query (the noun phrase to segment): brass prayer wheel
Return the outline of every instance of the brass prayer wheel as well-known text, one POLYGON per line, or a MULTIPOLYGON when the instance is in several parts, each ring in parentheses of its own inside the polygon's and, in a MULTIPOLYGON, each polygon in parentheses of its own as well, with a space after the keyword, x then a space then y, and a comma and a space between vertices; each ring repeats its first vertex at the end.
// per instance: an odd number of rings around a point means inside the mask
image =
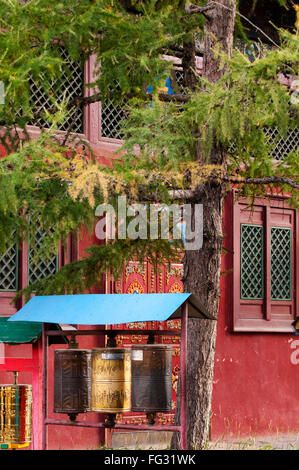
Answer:
POLYGON ((92 351, 92 366, 91 407, 92 411, 110 413, 126 412, 131 410, 131 350, 124 348, 94 348, 92 351))
POLYGON ((172 347, 168 345, 153 344, 132 345, 132 411, 152 413, 159 412, 170 412, 172 409, 172 347))
POLYGON ((59 413, 68 413, 70 416, 90 411, 91 377, 91 350, 83 349, 62 349, 54 351, 54 412, 59 413))
POLYGON ((19 444, 31 443, 32 425, 32 385, 0 385, 0 443, 10 444, 14 443, 19 444))

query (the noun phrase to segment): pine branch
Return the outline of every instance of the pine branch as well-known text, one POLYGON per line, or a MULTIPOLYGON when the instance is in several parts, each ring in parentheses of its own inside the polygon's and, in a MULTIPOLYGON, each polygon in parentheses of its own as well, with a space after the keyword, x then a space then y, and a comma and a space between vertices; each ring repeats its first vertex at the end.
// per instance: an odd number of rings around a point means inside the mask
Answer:
MULTIPOLYGON (((173 102, 185 103, 189 101, 190 100, 190 96, 182 94, 177 93, 177 94, 170 95, 165 93, 159 93, 158 97, 160 98, 158 99, 164 102, 173 102)), ((149 96, 151 96, 150 94, 149 96)))
MULTIPOLYGON (((250 178, 234 177, 226 176, 212 175, 207 179, 212 182, 215 181, 232 184, 260 185, 261 186, 274 184, 278 184, 287 185, 295 189, 299 189, 299 183, 293 179, 289 177, 277 176, 271 176, 255 178, 250 178)), ((169 195, 172 199, 185 200, 191 200, 195 199, 197 195, 201 192, 201 184, 195 190, 181 189, 169 190, 169 195)))
MULTIPOLYGON (((103 100, 103 96, 101 92, 97 92, 91 96, 86 97, 78 96, 76 97, 68 103, 68 107, 76 106, 78 107, 82 105, 85 106, 93 103, 98 102, 103 100)), ((184 103, 190 100, 190 96, 181 94, 179 93, 171 95, 164 93, 159 93, 158 96, 161 101, 166 102, 170 102, 175 101, 180 103, 184 103)), ((129 93, 124 95, 124 99, 129 99, 135 97, 135 95, 129 93)), ((145 95, 150 99, 152 99, 152 94, 145 95)), ((113 96, 113 92, 111 92, 111 99, 113 96)))
POLYGON ((287 185, 295 189, 299 189, 299 183, 297 182, 293 179, 289 177, 277 176, 267 176, 269 177, 251 178, 247 178, 243 179, 237 178, 227 178, 227 182, 234 184, 244 184, 257 185, 280 184, 287 185))
MULTIPOLYGON (((130 200, 148 202, 161 202, 167 198, 174 200, 197 200, 205 189, 207 183, 212 184, 228 184, 264 186, 269 185, 286 185, 293 189, 299 189, 298 175, 294 175, 293 177, 278 175, 259 177, 244 177, 236 175, 229 175, 224 172, 222 166, 217 167, 209 165, 191 169, 192 177, 188 170, 182 170, 179 178, 170 172, 156 171, 152 173, 144 170, 134 173, 134 177, 132 181, 128 183, 118 172, 108 172, 101 175, 102 181, 106 181, 107 195, 113 197, 118 193, 126 194, 130 200), (188 187, 184 190, 182 182, 184 180, 188 187)), ((70 174, 70 178, 68 178, 68 185, 72 186, 73 175, 70 174)), ((80 178, 80 172, 75 179, 80 178)), ((91 181, 89 180, 90 187, 92 187, 91 181)), ((97 181, 94 186, 97 186, 97 181)))
POLYGON ((197 13, 202 14, 209 20, 209 16, 205 14, 210 10, 216 8, 212 5, 206 6, 199 6, 191 4, 186 4, 185 6, 185 10, 187 14, 193 14, 197 13))
POLYGON ((33 292, 37 295, 54 295, 77 294, 87 291, 91 292, 94 285, 101 280, 101 275, 110 271, 111 275, 116 279, 121 277, 123 267, 133 259, 142 262, 146 259, 152 265, 154 270, 158 268, 158 263, 179 262, 181 258, 181 250, 182 246, 180 240, 175 240, 170 244, 168 239, 159 239, 155 240, 149 239, 144 240, 139 238, 135 240, 128 239, 120 239, 116 238, 112 243, 101 245, 90 245, 86 251, 86 256, 76 261, 71 262, 61 267, 59 271, 39 280, 32 284, 28 285, 24 288, 16 293, 14 301, 24 295, 26 303, 33 292))

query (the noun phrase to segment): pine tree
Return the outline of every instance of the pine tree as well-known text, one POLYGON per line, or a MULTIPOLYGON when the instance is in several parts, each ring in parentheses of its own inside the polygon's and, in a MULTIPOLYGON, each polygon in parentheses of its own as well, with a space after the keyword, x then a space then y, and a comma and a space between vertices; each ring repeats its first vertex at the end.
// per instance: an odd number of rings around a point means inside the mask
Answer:
MULTIPOLYGON (((104 202, 116 206, 117 196, 126 195, 130 203, 181 203, 204 204, 203 248, 184 252, 184 290, 197 294, 210 312, 217 316, 220 294, 220 265, 223 239, 222 226, 223 202, 233 183, 238 185, 239 193, 250 197, 263 196, 268 189, 290 192, 290 204, 298 207, 298 150, 291 152, 281 161, 273 161, 264 130, 275 125, 283 135, 289 127, 298 125, 297 99, 290 99, 290 91, 278 80, 279 74, 298 77, 299 47, 298 25, 292 31, 278 30, 275 47, 253 61, 232 46, 236 36, 247 38, 237 0, 209 0, 190 5, 180 1, 155 0, 141 1, 86 0, 76 1, 64 0, 52 5, 44 0, 21 2, 17 0, 0 0, 0 79, 5 85, 5 103, 0 105, 1 143, 7 154, 0 162, 0 249, 4 251, 14 228, 18 239, 26 239, 40 226, 48 232, 38 256, 56 252, 59 241, 83 225, 91 230, 95 222, 95 207, 104 202), (72 138, 72 122, 63 142, 57 140, 57 128, 72 111, 93 101, 109 99, 113 96, 114 102, 125 103, 126 115, 123 128, 125 142, 121 150, 119 163, 110 168, 99 165, 87 143, 72 138), (98 56, 97 73, 91 86, 99 90, 90 97, 61 98, 59 75, 68 69, 60 54, 61 43, 72 60, 85 61, 92 53, 98 56), (36 115, 30 96, 30 86, 34 82, 49 98, 51 105, 42 117, 47 124, 35 140, 30 140, 26 128, 36 115), (173 63, 164 59, 164 54, 181 57, 184 76, 182 89, 174 88, 174 94, 168 95, 164 89, 165 82, 173 73, 173 63), (197 53, 203 53, 203 71, 201 76, 195 74, 197 53)), ((84 259, 65 266, 56 274, 27 287, 24 292, 28 298, 32 290, 39 294, 77 293, 91 287, 108 268, 116 279, 124 264, 134 258, 142 261, 145 257, 153 264, 178 259, 183 248, 181 241, 127 239, 89 247, 84 259)), ((189 340, 188 405, 189 417, 188 448, 201 448, 207 439, 210 418, 213 368, 217 321, 189 320, 189 340)))

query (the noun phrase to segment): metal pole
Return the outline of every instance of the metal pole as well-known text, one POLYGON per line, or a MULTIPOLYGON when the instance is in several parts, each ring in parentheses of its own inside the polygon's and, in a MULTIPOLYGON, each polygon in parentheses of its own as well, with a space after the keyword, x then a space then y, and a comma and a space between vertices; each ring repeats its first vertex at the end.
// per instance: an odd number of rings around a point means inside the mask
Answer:
POLYGON ((180 378, 181 382, 180 391, 180 419, 181 431, 180 435, 181 439, 180 445, 182 450, 187 450, 187 431, 188 427, 187 416, 187 355, 187 335, 188 313, 188 302, 186 301, 182 307, 181 326, 181 346, 180 369, 180 378))
MULTIPOLYGON (((150 425, 119 424, 115 424, 112 428, 113 429, 141 430, 162 431, 180 431, 180 426, 166 425, 154 425, 150 426, 150 425)), ((57 425, 77 427, 98 428, 105 428, 110 429, 103 423, 97 423, 82 421, 72 421, 51 419, 47 418, 45 421, 45 425, 57 425)))
POLYGON ((41 338, 37 342, 32 345, 32 358, 34 362, 34 366, 32 372, 32 450, 41 450, 41 440, 43 423, 42 422, 42 347, 41 338))
POLYGON ((180 336, 181 332, 178 330, 144 330, 146 329, 130 330, 121 329, 113 330, 109 330, 104 330, 47 330, 46 333, 47 336, 80 336, 87 335, 85 336, 92 335, 106 335, 112 331, 116 335, 126 334, 127 335, 138 335, 136 334, 145 335, 150 335, 173 336, 180 336))

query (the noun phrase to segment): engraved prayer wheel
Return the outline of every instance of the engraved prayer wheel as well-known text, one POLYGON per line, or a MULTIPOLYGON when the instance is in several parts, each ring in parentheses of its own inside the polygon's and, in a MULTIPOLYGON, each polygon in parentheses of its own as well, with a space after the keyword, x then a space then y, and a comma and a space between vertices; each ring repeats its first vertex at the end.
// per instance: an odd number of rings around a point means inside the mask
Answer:
POLYGON ((92 411, 110 413, 126 412, 131 410, 131 350, 124 348, 94 348, 92 351, 92 375, 91 398, 91 407, 92 411))
POLYGON ((32 385, 0 385, 0 443, 11 444, 26 444, 31 442, 32 426, 32 385))
POLYGON ((54 351, 54 412, 59 413, 68 413, 70 416, 90 411, 91 377, 91 350, 83 349, 62 349, 54 351))
POLYGON ((172 347, 167 345, 155 344, 147 344, 143 345, 132 345, 132 411, 152 413, 159 412, 170 412, 172 409, 172 347))

